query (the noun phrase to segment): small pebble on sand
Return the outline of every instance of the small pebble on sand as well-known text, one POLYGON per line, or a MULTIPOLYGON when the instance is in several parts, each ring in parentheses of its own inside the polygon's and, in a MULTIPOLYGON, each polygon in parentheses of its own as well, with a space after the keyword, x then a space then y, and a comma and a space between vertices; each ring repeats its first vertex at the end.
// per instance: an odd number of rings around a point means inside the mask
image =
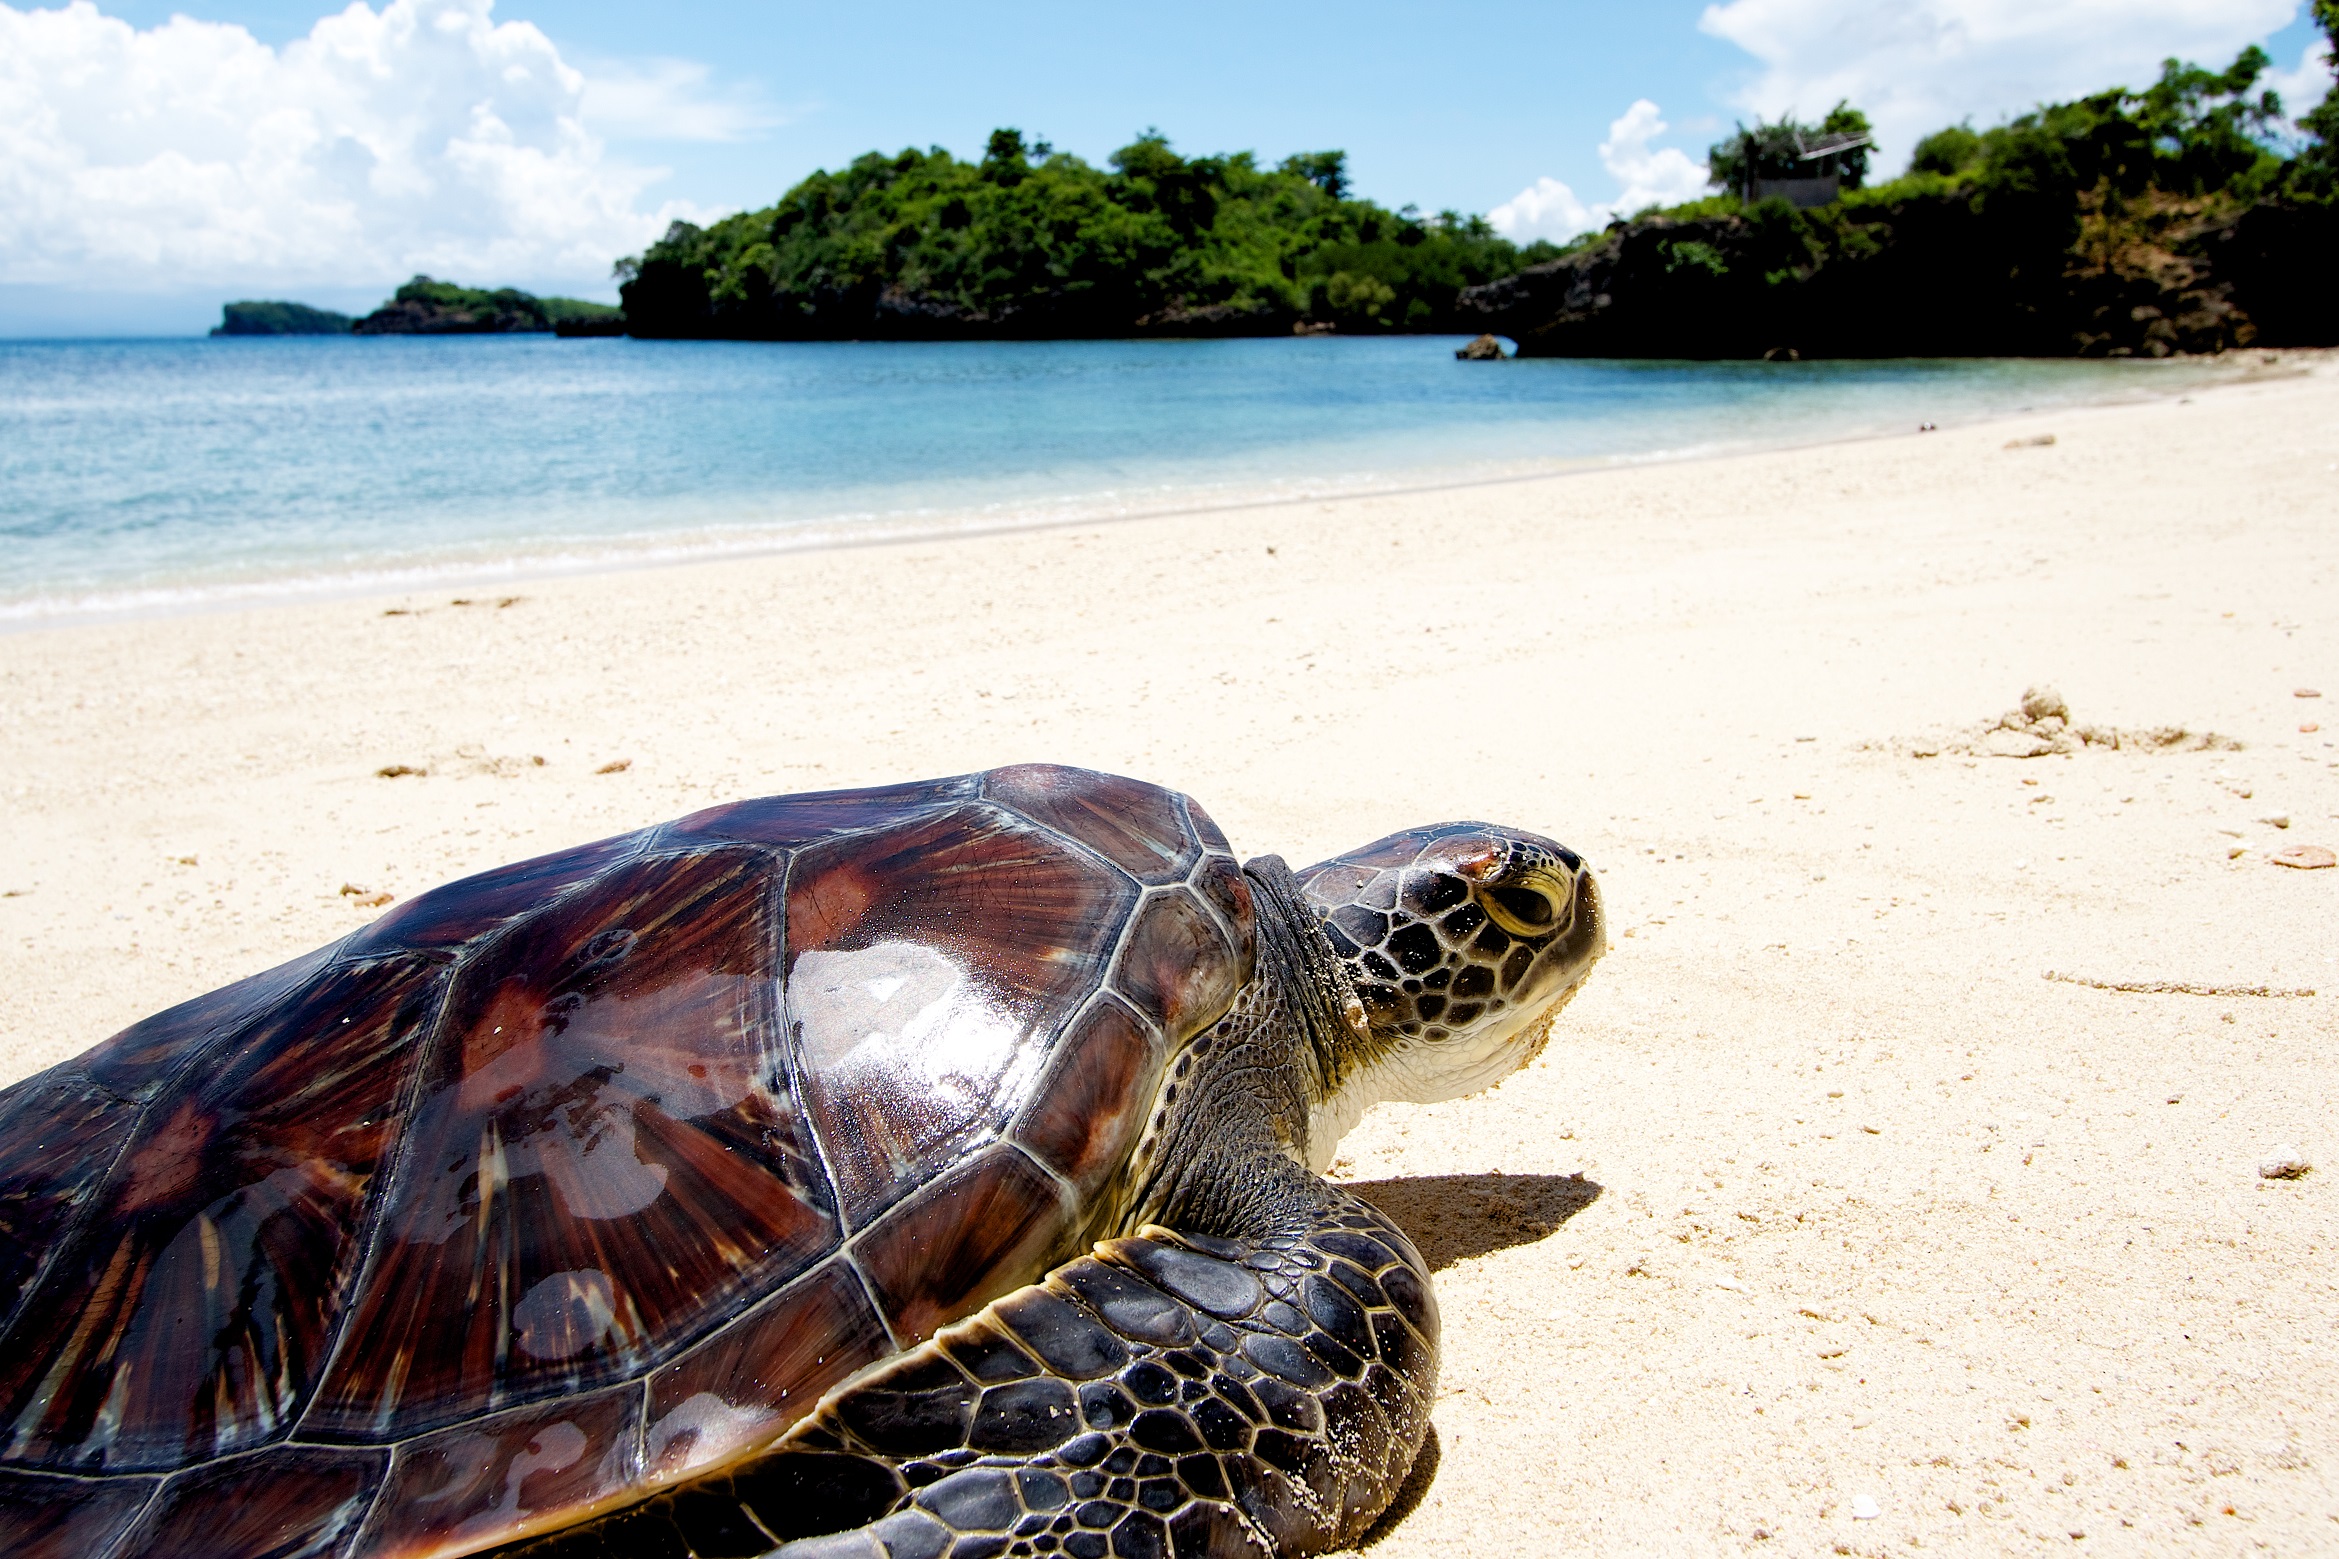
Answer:
POLYGON ((2312 1166, 2298 1149, 2285 1146, 2276 1149, 2258 1166, 2258 1174, 2262 1179, 2287 1181, 2301 1179, 2311 1171, 2312 1166))
POLYGON ((1882 1515, 1877 1501, 1871 1495, 1859 1494, 1854 1496, 1851 1502, 1851 1517, 1856 1520, 1876 1520, 1882 1515))
POLYGON ((2278 865, 2304 870, 2324 869, 2339 866, 2339 856, 2327 847, 2303 844, 2290 846, 2274 852, 2268 858, 2278 865))
POLYGON ((2279 829, 2288 829, 2291 825, 2290 816, 2277 814, 2264 817, 2258 820, 2263 824, 2279 829))
POLYGON ((595 774, 609 774, 623 772, 631 768, 631 759, 618 759, 604 764, 595 769, 595 774))
POLYGON ((2294 697, 2304 699, 2314 699, 2322 697, 2321 690, 2310 687, 2299 687, 2294 690, 2294 697))

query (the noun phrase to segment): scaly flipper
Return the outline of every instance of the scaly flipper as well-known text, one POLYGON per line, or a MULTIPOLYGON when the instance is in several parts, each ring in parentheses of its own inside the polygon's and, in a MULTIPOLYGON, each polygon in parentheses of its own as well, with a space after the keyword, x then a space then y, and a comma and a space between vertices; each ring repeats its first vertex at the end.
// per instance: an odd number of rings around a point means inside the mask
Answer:
POLYGON ((1354 1542, 1396 1493, 1426 1435, 1436 1376, 1438 1319, 1422 1261, 1404 1235, 1369 1205, 1306 1176, 1311 1210, 1245 1241, 1146 1227, 995 1303, 830 1399, 771 1453, 618 1514, 517 1550, 533 1559, 756 1559, 988 1559, 992 1556, 1262 1556, 1312 1553, 1354 1542))

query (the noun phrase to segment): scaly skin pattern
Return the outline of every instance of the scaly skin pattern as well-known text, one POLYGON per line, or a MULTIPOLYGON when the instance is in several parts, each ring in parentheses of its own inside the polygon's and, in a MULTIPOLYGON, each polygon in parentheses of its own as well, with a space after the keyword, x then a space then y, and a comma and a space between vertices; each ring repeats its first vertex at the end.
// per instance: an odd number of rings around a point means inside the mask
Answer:
POLYGON ((748 1559, 811 1525, 870 1517, 857 1529, 777 1545, 775 1559, 961 1559, 1062 1554, 1078 1559, 1307 1554, 1353 1543, 1396 1493, 1426 1432, 1434 1389, 1438 1319, 1420 1258, 1400 1232, 1365 1204, 1337 1193, 1310 1224, 1248 1244, 1154 1229, 1100 1247, 858 1382, 796 1431, 781 1452, 636 1507, 619 1518, 516 1549, 531 1559, 748 1559))

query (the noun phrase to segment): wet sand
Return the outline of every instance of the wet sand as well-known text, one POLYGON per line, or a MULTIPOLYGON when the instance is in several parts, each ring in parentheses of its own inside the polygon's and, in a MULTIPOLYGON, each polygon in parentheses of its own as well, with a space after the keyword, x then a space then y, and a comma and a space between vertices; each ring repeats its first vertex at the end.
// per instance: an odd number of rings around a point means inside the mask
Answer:
POLYGON ((1372 1112, 1336 1166, 1412 1229, 1437 1267, 1447 1346, 1436 1468, 1373 1554, 1576 1554, 2332 1551, 2339 1526, 2339 872, 2276 865, 2277 852, 2339 839, 2339 365, 2300 358, 2305 370, 2174 399, 1795 451, 1428 493, 557 580, 463 603, 420 595, 38 630, 0 641, 0 1082, 63 1059, 146 1012, 300 953, 443 879, 744 795, 877 782, 1039 758, 1126 772, 1191 791, 1245 851, 1306 860, 1407 824, 1474 815, 1550 832, 1602 870, 1615 944, 1540 1062, 1484 1097, 1372 1112), (2006 758, 1978 734, 2040 682, 2061 690, 2076 722, 2232 738, 2006 758), (2319 1167, 2289 1180, 2259 1174, 2284 1154, 2319 1167))

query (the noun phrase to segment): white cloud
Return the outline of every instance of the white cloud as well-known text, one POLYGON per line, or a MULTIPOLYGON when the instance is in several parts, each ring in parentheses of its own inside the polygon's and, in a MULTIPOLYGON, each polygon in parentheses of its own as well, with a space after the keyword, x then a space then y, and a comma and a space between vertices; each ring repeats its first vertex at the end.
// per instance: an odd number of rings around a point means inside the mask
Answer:
POLYGON ((2156 79, 2163 59, 2174 56, 2221 68, 2244 46, 2287 24, 2297 12, 2297 0, 1892 0, 1730 0, 1706 8, 1699 27, 1748 51, 1765 69, 1734 101, 1749 112, 1771 118, 1790 111, 1812 119, 1845 98, 1866 111, 1878 129, 1879 172, 1895 171, 1919 138, 1937 128, 1968 119, 1982 127, 2045 101, 2065 100, 2116 84, 2141 87, 2156 79))
POLYGON ((624 139, 712 142, 739 142, 787 122, 792 115, 776 110, 757 94, 722 88, 712 81, 710 67, 697 61, 661 58, 641 61, 595 62, 587 73, 581 107, 583 120, 594 131, 624 139))
POLYGON ((278 50, 239 27, 178 18, 143 32, 76 0, 63 9, 20 11, 0 3, 0 282, 123 289, 393 283, 418 270, 483 284, 603 281, 612 259, 651 240, 680 209, 643 210, 642 193, 659 172, 613 162, 586 123, 587 81, 534 25, 492 21, 492 0, 391 0, 379 13, 358 2, 278 50))
POLYGON ((1489 213, 1489 222, 1506 237, 1519 243, 1546 237, 1558 241, 1603 224, 1567 184, 1547 175, 1489 213))
POLYGON ((1707 169, 1680 149, 1650 144, 1669 130, 1656 103, 1640 98, 1610 126, 1609 136, 1598 148, 1602 164, 1622 188, 1614 199, 1587 205, 1566 183, 1547 176, 1488 214, 1491 224, 1518 243, 1540 238, 1562 240, 1602 226, 1614 216, 1627 215, 1653 205, 1671 205, 1694 199, 1707 191, 1707 169))
POLYGON ((1610 128, 1610 138, 1599 147, 1603 165, 1624 187, 1609 208, 1625 215, 1653 204, 1677 204, 1697 197, 1708 188, 1707 167, 1678 148, 1655 148, 1649 143, 1669 130, 1654 102, 1640 98, 1610 128))
POLYGON ((2277 92, 2287 116, 2294 120, 2319 104, 2333 88, 2333 65, 2329 41, 2319 36, 2307 46, 2298 65, 2292 69, 2273 68, 2265 74, 2259 85, 2277 92))

